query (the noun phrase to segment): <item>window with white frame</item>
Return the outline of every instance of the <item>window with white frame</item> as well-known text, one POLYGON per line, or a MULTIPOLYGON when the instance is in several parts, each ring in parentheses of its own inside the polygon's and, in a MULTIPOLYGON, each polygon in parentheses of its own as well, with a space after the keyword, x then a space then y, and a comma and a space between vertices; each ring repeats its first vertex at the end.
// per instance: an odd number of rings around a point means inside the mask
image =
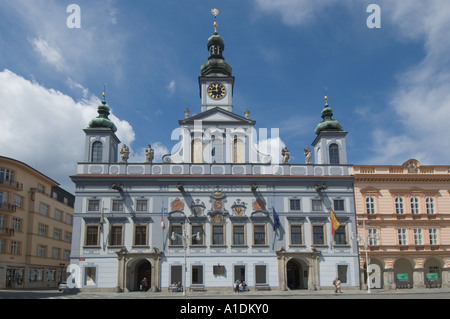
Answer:
POLYGON ((88 211, 93 212, 98 212, 100 209, 100 200, 96 199, 92 199, 88 200, 88 211))
POLYGON ((438 229, 436 228, 430 228, 429 230, 428 228, 429 236, 429 240, 431 245, 437 245, 439 244, 438 235, 438 229))
POLYGON ((144 212, 148 210, 147 206, 148 200, 146 199, 137 199, 136 202, 136 211, 141 212, 145 211, 144 212))
POLYGON ((38 233, 38 235, 43 236, 47 236, 47 234, 48 226, 44 224, 39 224, 38 233))
POLYGON ((378 229, 376 228, 370 228, 368 229, 369 237, 369 245, 372 246, 378 246, 379 244, 379 238, 378 229))
POLYGON ((435 204, 434 197, 426 197, 426 210, 427 214, 435 214, 435 204))
POLYGON ((44 216, 48 216, 49 210, 49 206, 43 203, 41 203, 40 206, 40 214, 44 216))
POLYGON ((42 245, 38 245, 37 248, 37 256, 40 257, 46 257, 46 246, 42 245))
POLYGON ((323 209, 322 200, 320 199, 312 199, 312 211, 322 211, 323 209))
POLYGON ((123 200, 117 200, 117 199, 112 201, 112 211, 118 212, 122 212, 124 210, 123 207, 123 200))
POLYGON ((417 197, 411 197, 410 199, 411 209, 411 213, 414 214, 419 214, 420 212, 419 202, 419 198, 417 197))
POLYGON ((405 214, 404 205, 404 201, 403 197, 398 196, 396 197, 395 198, 395 213, 398 214, 405 214))
POLYGON ((415 245, 423 245, 423 232, 421 228, 414 228, 413 231, 414 241, 415 245))
POLYGON ((290 207, 290 211, 300 211, 301 209, 301 200, 299 199, 293 198, 295 199, 290 199, 289 201, 290 207))
POLYGON ((403 228, 401 228, 397 230, 398 236, 398 241, 399 245, 408 245, 407 236, 407 229, 403 228))
POLYGON ((369 214, 375 214, 375 198, 372 196, 368 196, 365 198, 366 208, 366 213, 369 214))

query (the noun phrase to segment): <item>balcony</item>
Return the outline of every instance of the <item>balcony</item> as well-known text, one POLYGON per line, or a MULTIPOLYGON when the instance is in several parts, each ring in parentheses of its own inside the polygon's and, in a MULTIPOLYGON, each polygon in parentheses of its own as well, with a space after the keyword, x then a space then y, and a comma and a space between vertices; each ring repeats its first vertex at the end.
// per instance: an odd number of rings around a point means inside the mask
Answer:
POLYGON ((12 212, 16 212, 17 206, 15 204, 5 203, 0 203, 0 211, 12 212))
POLYGON ((6 236, 10 237, 14 236, 14 229, 12 228, 0 228, 0 236, 6 236))
POLYGON ((23 184, 15 181, 3 179, 4 180, 0 180, 0 185, 3 185, 11 188, 15 190, 19 191, 23 190, 23 184))

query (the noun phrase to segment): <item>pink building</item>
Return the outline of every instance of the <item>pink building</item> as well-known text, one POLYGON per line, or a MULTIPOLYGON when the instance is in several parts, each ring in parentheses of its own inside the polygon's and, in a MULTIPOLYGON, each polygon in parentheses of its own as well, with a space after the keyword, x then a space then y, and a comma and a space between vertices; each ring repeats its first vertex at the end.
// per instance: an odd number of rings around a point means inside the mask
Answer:
POLYGON ((399 166, 377 165, 364 166, 354 165, 355 183, 354 187, 360 262, 361 283, 366 287, 368 281, 371 288, 381 288, 390 289, 401 288, 450 287, 450 166, 423 166, 416 160, 412 159, 399 166), (369 262, 369 280, 367 280, 366 263, 366 251, 369 262))

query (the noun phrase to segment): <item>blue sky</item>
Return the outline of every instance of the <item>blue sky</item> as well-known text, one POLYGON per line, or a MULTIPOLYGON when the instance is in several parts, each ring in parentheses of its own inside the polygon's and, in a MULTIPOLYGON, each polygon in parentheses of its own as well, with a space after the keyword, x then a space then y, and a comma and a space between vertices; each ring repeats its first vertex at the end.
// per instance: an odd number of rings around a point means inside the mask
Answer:
POLYGON ((258 128, 280 128, 280 137, 291 153, 291 163, 304 163, 303 148, 311 145, 315 137, 314 130, 319 122, 326 88, 334 115, 347 132, 348 161, 353 164, 400 164, 413 157, 423 164, 448 165, 450 154, 450 139, 448 131, 450 68, 450 2, 446 0, 373 0, 369 1, 357 0, 239 0, 216 1, 98 0, 0 0, 0 117, 2 122, 0 138, 0 154, 23 161, 59 182, 63 188, 72 191, 73 185, 68 176, 76 173, 76 163, 83 160, 84 134, 82 130, 96 114, 104 84, 119 138, 133 149, 131 159, 144 162, 143 150, 149 143, 155 148, 157 161, 177 143, 170 137, 188 106, 192 115, 200 112, 198 78, 201 66, 208 58, 207 39, 213 33, 211 8, 219 8, 218 31, 225 41, 224 55, 236 78, 234 94, 234 112, 241 115, 248 108, 258 128), (71 3, 81 7, 81 29, 68 29, 66 22, 70 14, 65 11, 71 3), (381 29, 369 29, 366 22, 370 14, 366 10, 372 2, 381 8, 381 29))

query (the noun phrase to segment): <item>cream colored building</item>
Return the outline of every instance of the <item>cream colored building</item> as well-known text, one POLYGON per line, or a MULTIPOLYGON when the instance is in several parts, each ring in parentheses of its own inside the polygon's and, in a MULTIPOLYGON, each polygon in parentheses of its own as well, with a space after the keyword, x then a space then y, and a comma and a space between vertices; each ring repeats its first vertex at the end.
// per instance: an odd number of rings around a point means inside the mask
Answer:
POLYGON ((371 288, 422 288, 432 286, 450 287, 450 166, 423 166, 417 160, 411 159, 401 165, 395 166, 382 165, 378 166, 373 165, 367 166, 357 165, 353 166, 356 213, 358 227, 361 283, 371 283, 371 288), (367 254, 369 261, 369 281, 366 280, 366 250, 363 242, 367 242, 367 254))
POLYGON ((60 188, 58 183, 24 163, 10 158, 0 156, 0 288, 24 289, 33 288, 56 288, 61 280, 66 280, 66 268, 69 264, 72 233, 74 196, 60 188))

